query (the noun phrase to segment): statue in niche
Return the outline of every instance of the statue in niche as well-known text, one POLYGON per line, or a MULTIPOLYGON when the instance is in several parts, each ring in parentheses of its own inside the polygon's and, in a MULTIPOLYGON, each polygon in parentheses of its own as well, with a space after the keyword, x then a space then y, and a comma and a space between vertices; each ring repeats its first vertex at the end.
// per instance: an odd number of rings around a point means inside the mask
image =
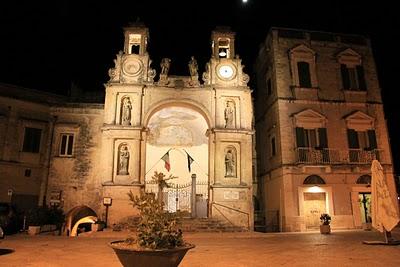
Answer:
POLYGON ((167 76, 169 71, 171 60, 172 59, 167 58, 163 58, 161 61, 161 65, 160 63, 161 69, 161 75, 163 75, 167 76))
POLYGON ((226 103, 226 107, 224 112, 225 124, 225 128, 233 128, 235 127, 234 123, 235 109, 232 101, 227 101, 226 103))
POLYGON ((189 62, 188 67, 189 65, 189 70, 191 77, 195 77, 198 76, 198 65, 197 60, 193 57, 195 56, 191 56, 191 60, 189 62))
POLYGON ((234 154, 233 155, 232 149, 230 149, 226 152, 225 157, 225 177, 235 177, 235 170, 236 166, 234 154))
POLYGON ((121 124, 124 125, 131 125, 131 115, 132 105, 129 97, 127 97, 123 99, 121 117, 121 124))
POLYGON ((129 153, 127 145, 121 145, 119 151, 119 158, 118 175, 127 175, 129 174, 128 170, 130 154, 129 153))

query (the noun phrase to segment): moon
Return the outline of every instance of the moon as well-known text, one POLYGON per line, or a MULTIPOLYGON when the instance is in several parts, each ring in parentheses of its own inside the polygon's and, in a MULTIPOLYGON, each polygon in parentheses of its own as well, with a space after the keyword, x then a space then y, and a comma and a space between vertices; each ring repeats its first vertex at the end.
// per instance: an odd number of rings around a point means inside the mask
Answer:
POLYGON ((242 0, 242 3, 247 3, 249 1, 247 0, 242 0))

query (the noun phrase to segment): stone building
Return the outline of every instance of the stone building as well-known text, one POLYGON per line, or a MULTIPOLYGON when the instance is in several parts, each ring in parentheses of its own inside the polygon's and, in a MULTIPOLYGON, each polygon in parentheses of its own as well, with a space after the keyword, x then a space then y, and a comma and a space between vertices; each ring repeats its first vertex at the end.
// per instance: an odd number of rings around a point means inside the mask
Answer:
POLYGON ((152 69, 150 56, 147 51, 149 33, 147 28, 137 23, 124 29, 124 48, 114 59, 115 66, 109 72, 110 80, 105 86, 105 103, 93 103, 16 88, 3 88, 0 92, 0 128, 1 158, 0 201, 44 203, 60 206, 66 211, 81 205, 89 207, 104 219, 105 206, 102 201, 112 199, 108 212, 108 220, 110 224, 125 220, 135 212, 128 200, 127 193, 156 192, 151 177, 155 171, 179 177, 171 180, 172 190, 167 190, 163 196, 168 210, 188 211, 200 217, 214 217, 229 221, 240 227, 252 229, 253 225, 252 161, 253 149, 253 116, 251 91, 247 84, 250 77, 243 72, 241 61, 235 53, 235 34, 227 29, 219 28, 212 32, 212 54, 204 73, 199 74, 196 60, 193 56, 188 63, 190 76, 171 76, 168 72, 173 60, 165 58, 161 62, 161 72, 155 82, 156 71, 152 69), (17 201, 16 196, 22 196, 23 200, 17 201), (12 195, 8 195, 8 189, 12 189, 12 195), (197 196, 192 195, 192 187, 197 196))
POLYGON ((360 36, 277 28, 272 28, 261 47, 256 64, 257 74, 257 93, 255 107, 259 186, 263 187, 263 208, 267 224, 267 231, 303 231, 319 226, 319 214, 326 213, 332 215, 332 228, 360 228, 370 220, 370 197, 371 161, 376 158, 381 162, 393 192, 395 192, 391 154, 388 135, 376 69, 370 42, 367 38, 360 36))

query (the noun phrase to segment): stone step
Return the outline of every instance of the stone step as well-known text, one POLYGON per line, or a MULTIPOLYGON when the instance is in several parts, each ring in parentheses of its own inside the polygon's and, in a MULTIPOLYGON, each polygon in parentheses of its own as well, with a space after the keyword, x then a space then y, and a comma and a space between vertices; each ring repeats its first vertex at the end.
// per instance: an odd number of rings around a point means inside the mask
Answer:
MULTIPOLYGON (((249 230, 242 227, 233 225, 227 221, 223 221, 213 218, 190 218, 185 217, 181 218, 178 218, 177 222, 178 226, 182 231, 187 232, 244 232, 249 230)), ((130 217, 123 222, 119 222, 119 223, 112 226, 112 229, 116 231, 126 230, 135 231, 137 227, 139 219, 138 217, 130 217)))
POLYGON ((213 218, 182 218, 178 221, 178 225, 183 231, 188 232, 243 232, 248 230, 242 227, 233 225, 231 223, 213 218))

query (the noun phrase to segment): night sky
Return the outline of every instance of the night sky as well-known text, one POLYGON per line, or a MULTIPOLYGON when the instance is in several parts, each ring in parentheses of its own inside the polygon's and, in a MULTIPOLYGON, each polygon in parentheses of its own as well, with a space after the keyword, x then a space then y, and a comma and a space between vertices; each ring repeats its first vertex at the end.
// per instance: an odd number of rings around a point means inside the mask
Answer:
POLYGON ((252 68, 260 43, 264 40, 270 27, 273 26, 358 34, 370 36, 377 65, 391 140, 395 166, 400 175, 400 113, 400 105, 396 103, 398 84, 396 77, 398 68, 392 62, 399 61, 398 48, 400 37, 398 9, 391 3, 378 5, 362 1, 283 1, 249 0, 245 5, 242 0, 166 1, 76 1, 58 0, 45 3, 38 1, 3 1, 0 5, 0 82, 13 84, 66 95, 72 83, 85 91, 104 90, 103 84, 108 80, 107 70, 113 66, 113 60, 118 51, 123 49, 123 27, 139 18, 150 30, 149 54, 158 73, 161 57, 168 57, 172 59, 170 74, 181 75, 188 75, 187 64, 193 54, 197 58, 202 73, 211 53, 210 44, 210 32, 218 25, 230 26, 237 34, 236 41, 236 50, 246 66, 245 71, 253 77, 252 68))

